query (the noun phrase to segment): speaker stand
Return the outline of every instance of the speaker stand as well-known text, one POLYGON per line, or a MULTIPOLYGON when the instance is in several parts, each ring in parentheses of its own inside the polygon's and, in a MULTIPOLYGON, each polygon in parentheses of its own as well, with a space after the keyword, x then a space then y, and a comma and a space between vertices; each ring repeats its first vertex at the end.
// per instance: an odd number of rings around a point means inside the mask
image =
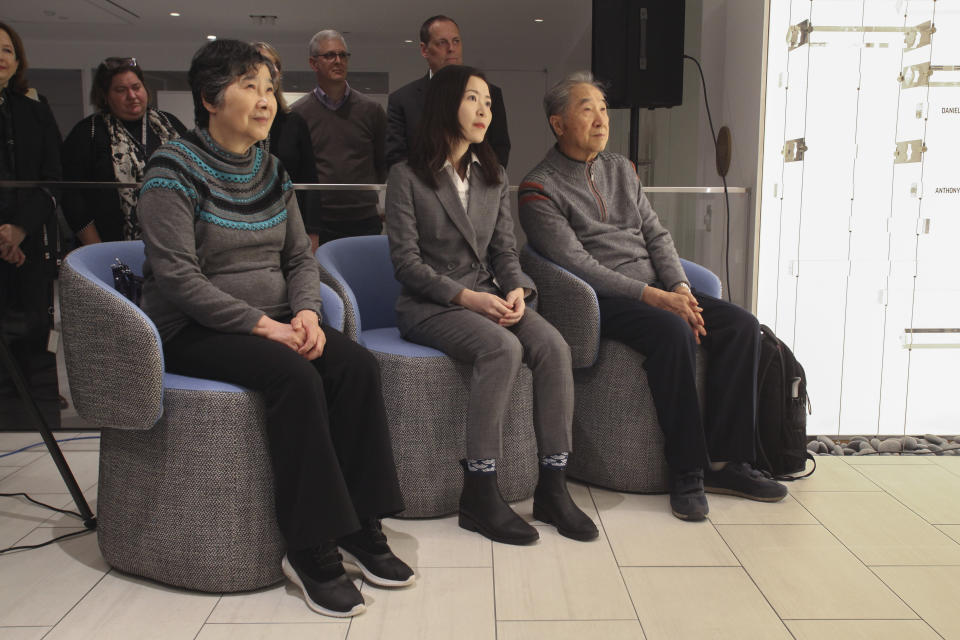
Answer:
POLYGON ((96 528, 96 519, 80 489, 74 476, 57 442, 52 435, 48 425, 26 384, 26 380, 9 347, 4 337, 0 334, 0 362, 8 372, 28 413, 33 419, 58 470, 77 507, 86 528, 92 530, 96 528))

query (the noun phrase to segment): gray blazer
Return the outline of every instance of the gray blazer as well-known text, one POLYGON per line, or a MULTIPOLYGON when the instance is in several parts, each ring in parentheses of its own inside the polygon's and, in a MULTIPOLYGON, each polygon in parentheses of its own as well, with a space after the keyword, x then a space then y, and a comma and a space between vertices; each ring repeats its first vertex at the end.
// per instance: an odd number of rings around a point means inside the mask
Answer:
POLYGON ((470 173, 469 212, 464 210, 450 176, 445 172, 438 176, 439 188, 434 190, 417 178, 407 162, 393 165, 388 175, 385 210, 386 226, 396 278, 403 286, 396 304, 399 328, 403 334, 427 318, 451 310, 463 308, 450 301, 464 288, 480 289, 493 275, 502 295, 518 287, 529 289, 528 303, 532 301, 536 291, 534 282, 520 269, 510 209, 509 187, 505 170, 500 167, 501 185, 487 186, 476 166, 470 173))

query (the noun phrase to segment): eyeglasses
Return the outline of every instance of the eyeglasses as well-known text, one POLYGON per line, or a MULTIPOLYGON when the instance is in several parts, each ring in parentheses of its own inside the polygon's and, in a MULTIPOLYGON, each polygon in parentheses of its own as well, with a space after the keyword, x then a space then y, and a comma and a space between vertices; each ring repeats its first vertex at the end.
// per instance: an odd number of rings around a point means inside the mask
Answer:
POLYGON ((318 54, 313 57, 318 58, 322 58, 328 62, 332 62, 338 58, 340 58, 346 61, 351 57, 351 53, 344 51, 332 51, 322 54, 318 54))
POLYGON ((108 57, 101 62, 109 71, 123 67, 139 67, 135 57, 108 57))

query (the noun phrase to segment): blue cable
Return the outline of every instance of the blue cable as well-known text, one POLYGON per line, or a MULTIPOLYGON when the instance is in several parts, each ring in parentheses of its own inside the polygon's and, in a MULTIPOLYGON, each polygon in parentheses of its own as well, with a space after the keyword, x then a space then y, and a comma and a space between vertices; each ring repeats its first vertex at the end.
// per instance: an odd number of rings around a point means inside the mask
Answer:
MULTIPOLYGON (((28 450, 32 448, 45 445, 45 442, 41 441, 21 448, 13 451, 0 454, 0 458, 8 457, 8 456, 28 450)), ((63 439, 61 440, 56 440, 57 443, 60 443, 78 440, 98 439, 102 436, 97 435, 95 436, 81 436, 63 439)))

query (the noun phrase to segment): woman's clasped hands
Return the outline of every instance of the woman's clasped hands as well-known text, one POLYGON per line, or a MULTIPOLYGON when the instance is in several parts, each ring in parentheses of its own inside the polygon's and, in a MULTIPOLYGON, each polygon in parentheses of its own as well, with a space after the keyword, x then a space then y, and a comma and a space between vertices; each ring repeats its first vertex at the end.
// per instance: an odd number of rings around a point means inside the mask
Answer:
POLYGON ((316 313, 310 310, 300 310, 289 323, 274 320, 265 315, 261 317, 254 329, 253 334, 284 344, 309 360, 313 360, 321 356, 326 342, 325 334, 319 325, 319 319, 316 313))
POLYGON ((516 288, 507 293, 506 297, 502 298, 491 293, 479 292, 468 289, 462 289, 452 301, 457 304, 486 317, 504 327, 511 326, 519 322, 525 311, 524 288, 516 288))

